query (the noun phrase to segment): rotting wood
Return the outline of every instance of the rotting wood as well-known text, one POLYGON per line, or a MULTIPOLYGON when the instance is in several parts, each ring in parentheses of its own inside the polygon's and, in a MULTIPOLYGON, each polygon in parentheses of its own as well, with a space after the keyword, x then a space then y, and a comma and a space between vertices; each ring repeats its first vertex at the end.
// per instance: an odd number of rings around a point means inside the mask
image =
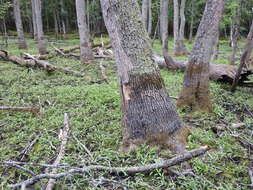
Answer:
POLYGON ((38 114, 40 112, 40 108, 36 107, 12 107, 4 106, 0 106, 0 110, 3 111, 17 111, 26 112, 30 112, 34 114, 38 114))
MULTIPOLYGON (((210 63, 210 68, 209 75, 211 80, 232 84, 237 72, 238 68, 237 66, 222 64, 210 63)), ((253 75, 253 70, 247 69, 243 69, 240 76, 239 83, 238 81, 239 86, 251 87, 253 86, 253 82, 246 82, 249 81, 249 76, 252 75, 253 75)), ((160 68, 165 68, 170 69, 165 62, 164 58, 157 55, 154 55, 153 58, 160 68)), ((180 70, 183 71, 186 69, 188 62, 189 61, 174 61, 176 68, 176 70, 180 70)))
MULTIPOLYGON (((59 153, 53 164, 53 166, 58 166, 65 153, 67 143, 68 139, 68 135, 70 127, 69 122, 69 117, 67 113, 65 113, 64 116, 64 126, 62 130, 60 130, 59 139, 62 141, 61 144, 60 148, 59 153)), ((55 182, 55 179, 50 178, 48 182, 46 188, 46 190, 52 190, 55 182)), ((57 168, 53 168, 51 173, 50 174, 52 175, 56 173, 57 172, 57 168)))
POLYGON ((20 183, 10 185, 11 188, 25 187, 27 186, 35 183, 42 179, 58 179, 62 178, 67 177, 69 178, 74 176, 77 175, 88 173, 91 171, 106 171, 110 173, 122 173, 130 175, 133 175, 139 173, 143 173, 148 172, 155 169, 163 168, 167 168, 182 163, 191 159, 195 157, 201 156, 209 150, 209 146, 203 146, 196 149, 186 152, 180 154, 170 159, 162 161, 158 163, 150 164, 141 166, 133 167, 111 167, 96 165, 87 166, 82 168, 73 168, 65 172, 55 174, 51 174, 47 173, 41 174, 38 175, 28 179, 20 183))
POLYGON ((75 71, 65 67, 55 66, 45 61, 36 59, 36 58, 31 55, 27 53, 23 53, 23 56, 27 58, 26 60, 21 57, 13 55, 9 55, 9 53, 5 51, 1 50, 0 51, 0 57, 7 61, 11 61, 13 63, 17 64, 21 66, 32 67, 38 67, 44 70, 49 71, 60 71, 65 73, 74 75, 79 77, 83 77, 89 80, 87 76, 85 74, 78 71, 75 71))

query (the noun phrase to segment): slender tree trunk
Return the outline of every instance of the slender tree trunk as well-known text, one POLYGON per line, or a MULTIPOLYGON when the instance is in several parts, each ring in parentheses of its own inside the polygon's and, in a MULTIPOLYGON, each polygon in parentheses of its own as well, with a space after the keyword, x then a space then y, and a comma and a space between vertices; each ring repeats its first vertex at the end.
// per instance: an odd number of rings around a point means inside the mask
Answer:
POLYGON ((192 42, 193 38, 193 31, 194 23, 194 19, 195 13, 194 15, 195 7, 195 0, 192 0, 191 3, 191 16, 190 27, 189 42, 192 42))
POLYGON ((232 52, 230 58, 230 63, 231 65, 235 65, 236 51, 237 53, 238 45, 239 32, 240 22, 240 1, 239 4, 237 8, 236 9, 236 13, 234 17, 233 18, 231 26, 231 35, 230 33, 231 38, 231 42, 232 52))
POLYGON ((177 102, 178 107, 189 106, 193 111, 197 110, 206 111, 211 111, 211 103, 209 93, 209 63, 213 52, 213 48, 218 31, 219 23, 222 16, 223 9, 224 5, 224 0, 207 0, 205 10, 201 21, 198 30, 195 42, 193 48, 192 52, 186 72, 185 72, 183 88, 179 98, 177 102))
POLYGON ((46 40, 44 39, 43 26, 42 22, 41 7, 41 0, 32 0, 34 1, 35 13, 36 22, 38 38, 38 49, 40 54, 42 55, 47 53, 46 44, 46 40))
POLYGON ((163 47, 165 46, 165 42, 168 37, 168 0, 161 0, 160 3, 160 29, 162 45, 163 47))
POLYGON ((15 21, 16 27, 19 43, 19 49, 27 49, 27 44, 25 40, 24 34, 22 21, 21 17, 20 4, 20 0, 13 0, 14 12, 15 21))
POLYGON ((142 19, 146 30, 148 30, 148 19, 149 5, 149 0, 142 0, 142 19))
POLYGON ((66 24, 65 25, 66 18, 64 8, 64 4, 63 0, 60 0, 61 14, 61 22, 63 35, 63 39, 66 40, 67 39, 66 24))
POLYGON ((157 65, 152 58, 152 51, 148 34, 143 26, 137 0, 101 0, 101 6, 103 11, 105 23, 111 39, 114 52, 116 59, 120 81, 122 109, 123 113, 123 126, 124 130, 123 137, 123 145, 122 150, 128 151, 133 149, 137 146, 146 143, 152 145, 157 145, 170 147, 178 151, 184 151, 185 138, 188 130, 184 127, 177 114, 169 96, 166 90, 157 65))
POLYGON ((249 33, 247 37, 247 42, 245 46, 244 51, 241 57, 240 61, 240 65, 236 74, 236 76, 234 80, 232 85, 231 90, 233 92, 235 91, 240 79, 241 73, 244 66, 246 66, 247 62, 248 57, 249 58, 253 48, 253 20, 252 22, 249 33))
POLYGON ((219 53, 219 35, 220 37, 219 33, 219 29, 216 36, 215 45, 214 43, 214 48, 211 60, 215 60, 218 59, 219 53))
POLYGON ((35 4, 35 0, 31 0, 32 8, 32 15, 33 29, 33 36, 34 40, 36 40, 37 42, 38 38, 37 26, 36 22, 37 24, 36 19, 35 4))
POLYGON ((174 14, 173 19, 173 27, 174 43, 174 51, 176 48, 176 44, 178 40, 179 34, 179 7, 178 0, 173 0, 173 16, 174 14))
POLYGON ((79 30, 80 42, 80 50, 81 52, 80 57, 81 63, 88 63, 90 59, 91 61, 93 58, 93 56, 91 47, 90 38, 87 25, 86 23, 85 14, 85 1, 83 0, 76 0, 76 7, 78 26, 79 30))
POLYGON ((57 16, 57 11, 54 11, 53 14, 54 18, 54 22, 55 36, 57 40, 59 36, 59 30, 57 16))
POLYGON ((150 37, 152 33, 152 0, 149 0, 149 4, 148 15, 148 33, 150 37))
POLYGON ((180 26, 178 34, 178 39, 176 39, 176 42, 174 51, 174 55, 177 56, 183 56, 188 54, 187 50, 184 44, 184 38, 185 22, 185 16, 184 12, 185 10, 185 6, 186 0, 181 0, 180 11, 180 26))

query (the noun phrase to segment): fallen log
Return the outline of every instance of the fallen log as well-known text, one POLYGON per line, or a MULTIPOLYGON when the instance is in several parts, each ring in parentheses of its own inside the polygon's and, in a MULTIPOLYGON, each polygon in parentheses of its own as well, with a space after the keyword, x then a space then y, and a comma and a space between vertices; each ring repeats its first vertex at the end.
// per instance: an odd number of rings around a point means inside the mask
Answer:
POLYGON ((73 168, 65 172, 55 174, 51 174, 47 173, 37 175, 20 183, 10 185, 11 188, 25 187, 39 181, 39 180, 44 179, 58 179, 66 177, 70 178, 71 177, 76 176, 74 175, 86 174, 92 171, 106 171, 110 173, 124 173, 129 175, 133 175, 139 173, 144 173, 152 170, 161 168, 161 169, 170 167, 176 165, 180 164, 191 159, 195 157, 201 156, 209 150, 209 146, 203 146, 196 149, 178 155, 170 159, 162 161, 158 163, 151 164, 139 166, 127 167, 111 167, 96 165, 86 166, 82 168, 73 168))
POLYGON ((0 110, 3 111, 17 111, 26 112, 30 112, 34 114, 38 114, 40 112, 40 108, 36 107, 14 107, 0 106, 0 110))
MULTIPOLYGON (((213 80, 227 83, 232 84, 234 79, 235 79, 238 68, 237 66, 222 64, 210 63, 210 79, 213 80)), ((247 82, 245 81, 250 81, 249 76, 253 74, 253 70, 245 69, 241 72, 241 73, 239 81, 239 86, 251 87, 253 86, 253 82, 247 82)), ((160 68, 166 68, 170 69, 166 63, 163 57, 156 55, 154 55, 153 58, 160 68)), ((187 65, 187 61, 174 61, 175 70, 179 70, 183 71, 186 69, 187 65)))
POLYGON ((81 77, 85 77, 86 75, 83 73, 76 71, 72 70, 68 68, 57 66, 55 66, 45 61, 39 60, 27 53, 23 53, 23 56, 28 59, 26 59, 26 60, 21 57, 13 55, 9 55, 9 53, 5 51, 1 50, 0 51, 0 57, 7 61, 10 61, 14 63, 22 66, 31 67, 38 67, 44 70, 49 71, 60 71, 65 73, 70 74, 81 77))

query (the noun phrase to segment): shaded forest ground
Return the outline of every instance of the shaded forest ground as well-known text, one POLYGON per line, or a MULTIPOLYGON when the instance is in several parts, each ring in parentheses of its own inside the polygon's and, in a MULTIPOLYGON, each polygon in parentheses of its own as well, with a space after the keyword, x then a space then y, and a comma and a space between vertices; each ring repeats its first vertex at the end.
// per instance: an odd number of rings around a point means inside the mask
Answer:
MULTIPOLYGON (((58 137, 59 131, 63 124, 63 114, 67 111, 70 115, 71 133, 69 137, 66 153, 61 163, 76 166, 98 164, 110 166, 129 166, 153 163, 163 159, 173 157, 172 153, 168 151, 162 151, 158 153, 156 148, 150 148, 143 146, 135 152, 130 154, 123 154, 118 152, 122 137, 121 124, 120 102, 115 63, 113 60, 100 60, 106 69, 109 83, 94 83, 85 79, 57 72, 49 73, 41 70, 21 67, 9 62, 0 61, 0 105, 11 106, 40 106, 42 111, 41 116, 35 116, 29 113, 15 112, 0 112, 0 161, 13 160, 40 163, 52 163, 57 155, 60 144, 58 137), (27 153, 21 153, 37 137, 37 141, 27 153), (82 143, 92 152, 92 157, 87 154, 83 148, 82 143)), ((56 189, 123 189, 127 187, 131 189, 225 189, 229 190, 236 189, 249 189, 245 184, 251 184, 248 172, 248 168, 253 159, 248 150, 253 147, 253 88, 240 88, 232 95, 229 90, 231 86, 211 81, 211 91, 213 103, 213 113, 207 114, 198 113, 190 114, 183 110, 178 110, 184 122, 192 128, 192 133, 189 137, 187 149, 192 149, 207 144, 213 149, 202 157, 194 159, 190 161, 196 175, 195 177, 187 176, 176 176, 165 170, 156 170, 146 174, 140 174, 133 176, 123 176, 111 175, 101 172, 92 172, 88 175, 67 179, 58 180, 56 189), (242 127, 237 128, 237 123, 245 123, 242 127)), ((81 65, 76 58, 63 58, 59 56, 48 60, 51 64, 69 67, 87 74, 94 81, 101 79, 99 64, 81 65)), ((32 176, 22 171, 12 167, 0 166, 0 189, 7 189, 7 184, 19 182, 32 176)), ((171 96, 177 97, 182 87, 183 73, 161 70, 168 91, 171 96)), ((227 41, 221 41, 220 56, 216 63, 227 63, 227 58, 231 51, 227 41)), ((55 41, 58 47, 70 46, 80 42, 72 38, 66 41, 55 41)), ((33 41, 29 40, 29 53, 36 54, 37 50, 33 41)), ((6 50, 18 55, 21 51, 11 44, 6 50)), ((36 173, 44 173, 44 168, 30 166, 29 169, 36 173)), ((153 49, 161 55, 161 47, 157 40, 153 49)), ((243 47, 244 42, 240 42, 239 47, 243 47)), ((176 59, 187 59, 185 56, 176 59)), ((192 46, 187 43, 188 49, 192 46)), ((172 39, 169 46, 172 47, 172 39)), ((180 169, 180 165, 174 168, 180 169)))

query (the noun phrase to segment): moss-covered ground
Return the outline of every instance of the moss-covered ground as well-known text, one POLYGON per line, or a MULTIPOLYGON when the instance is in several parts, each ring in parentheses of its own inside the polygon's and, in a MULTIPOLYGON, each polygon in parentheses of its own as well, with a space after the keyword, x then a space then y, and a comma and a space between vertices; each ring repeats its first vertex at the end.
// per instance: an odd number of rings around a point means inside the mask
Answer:
MULTIPOLYGON (((109 80, 99 84, 90 82, 86 79, 69 75, 59 72, 48 73, 39 69, 21 67, 12 63, 0 60, 0 106, 40 106, 41 114, 37 116, 29 113, 19 112, 0 111, 0 162, 9 160, 40 163, 52 163, 58 153, 58 148, 61 142, 58 137, 59 132, 63 125, 63 116, 65 112, 69 113, 71 128, 65 156, 61 163, 76 167, 93 164, 99 164, 109 166, 131 166, 158 162, 159 160, 173 157, 172 153, 167 151, 158 153, 156 148, 149 148, 144 145, 135 152, 130 154, 123 154, 118 151, 122 139, 120 101, 115 61, 98 60, 105 66, 109 80), (23 152, 36 137, 37 139, 33 146, 24 154, 23 152), (92 157, 84 150, 83 144, 91 151, 92 157)), ((154 170, 149 173, 130 176, 111 174, 104 172, 91 172, 85 175, 57 180, 55 189, 164 189, 179 189, 196 190, 203 189, 218 190, 251 189, 244 184, 251 184, 248 169, 252 163, 252 154, 248 147, 253 145, 253 120, 252 116, 253 110, 253 89, 239 87, 235 93, 231 94, 229 85, 215 82, 211 82, 211 90, 213 106, 213 112, 209 114, 197 113, 189 113, 184 110, 178 110, 183 121, 193 129, 188 139, 187 149, 193 149, 206 144, 213 148, 202 157, 193 159, 189 162, 195 172, 195 176, 176 176, 164 170, 154 170), (244 127, 238 128, 234 126, 238 123, 244 123, 244 127)), ((58 57, 48 60, 51 64, 68 67, 85 73, 95 81, 101 78, 99 64, 87 65, 81 65, 77 59, 58 57)), ((14 167, 9 167, 0 164, 0 189, 9 189, 7 185, 20 182, 32 176, 27 173, 14 167)), ((161 70, 168 91, 171 96, 178 96, 182 86, 183 73, 161 70)), ((227 63, 227 58, 231 50, 227 41, 222 41, 220 49, 220 58, 216 61, 220 63, 227 63)), ((78 44, 78 40, 72 38, 65 41, 55 41, 58 47, 68 46, 78 44)), ((37 174, 46 172, 44 167, 25 166, 37 174)), ((6 50, 18 56, 22 51, 17 49, 14 45, 10 45, 6 50)), ((29 39, 29 53, 36 54, 37 50, 34 42, 29 39)), ((157 40, 154 47, 154 51, 161 54, 161 46, 157 40)), ((47 180, 43 180, 35 185, 36 189, 41 189, 47 180)), ((177 170, 181 171, 181 166, 176 166, 177 170)), ((185 57, 180 57, 176 59, 188 59, 185 57)), ((172 47, 172 39, 169 46, 172 47)), ((243 47, 242 41, 239 47, 243 47)), ((187 44, 188 49, 192 46, 187 44)))

